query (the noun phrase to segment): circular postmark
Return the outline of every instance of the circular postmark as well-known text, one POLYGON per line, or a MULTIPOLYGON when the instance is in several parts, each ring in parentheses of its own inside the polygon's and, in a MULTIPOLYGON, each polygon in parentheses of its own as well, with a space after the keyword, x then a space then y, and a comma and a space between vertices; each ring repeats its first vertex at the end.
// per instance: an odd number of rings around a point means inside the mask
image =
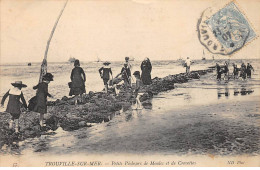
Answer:
POLYGON ((200 43, 207 48, 210 52, 214 54, 229 55, 242 48, 248 41, 256 36, 255 32, 253 30, 243 15, 238 9, 234 3, 231 3, 226 6, 217 12, 213 13, 211 8, 207 8, 202 14, 197 24, 198 36, 200 43))

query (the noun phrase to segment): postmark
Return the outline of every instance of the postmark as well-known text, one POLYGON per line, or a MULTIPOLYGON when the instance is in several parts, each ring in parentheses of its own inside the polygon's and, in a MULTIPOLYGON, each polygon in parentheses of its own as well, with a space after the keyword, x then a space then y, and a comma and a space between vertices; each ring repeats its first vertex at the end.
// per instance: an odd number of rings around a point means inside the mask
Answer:
POLYGON ((202 13, 201 17, 198 21, 197 30, 198 28, 198 37, 201 44, 207 48, 212 54, 230 55, 237 51, 257 37, 256 33, 252 26, 237 6, 234 1, 232 1, 224 7, 214 14, 212 8, 208 8, 202 13))

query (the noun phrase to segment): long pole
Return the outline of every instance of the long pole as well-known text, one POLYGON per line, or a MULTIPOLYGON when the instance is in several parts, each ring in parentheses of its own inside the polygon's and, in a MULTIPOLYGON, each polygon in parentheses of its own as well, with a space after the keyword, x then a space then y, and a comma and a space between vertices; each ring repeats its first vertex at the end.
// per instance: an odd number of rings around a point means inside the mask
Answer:
POLYGON ((42 62, 40 75, 39 82, 43 82, 42 81, 43 74, 44 76, 47 72, 47 57, 48 51, 50 44, 52 38, 58 23, 60 19, 67 4, 68 0, 66 0, 66 2, 63 7, 62 10, 61 10, 59 15, 52 30, 49 38, 47 42, 46 48, 43 61, 42 62))

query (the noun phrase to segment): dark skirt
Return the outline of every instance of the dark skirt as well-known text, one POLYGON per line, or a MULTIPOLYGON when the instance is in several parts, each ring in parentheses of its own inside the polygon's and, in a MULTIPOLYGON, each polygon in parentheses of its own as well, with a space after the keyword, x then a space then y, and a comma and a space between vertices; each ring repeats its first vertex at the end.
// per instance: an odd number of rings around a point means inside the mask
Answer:
POLYGON ((44 93, 38 93, 36 96, 36 101, 37 101, 35 106, 33 110, 34 111, 39 113, 43 113, 43 114, 47 113, 47 95, 46 97, 44 93))
POLYGON ((47 113, 47 106, 44 106, 36 105, 35 109, 33 111, 44 114, 47 113))
POLYGON ((80 86, 82 87, 73 87, 70 89, 69 96, 75 95, 79 95, 85 93, 86 93, 85 86, 80 86))
POLYGON ((142 81, 144 85, 148 85, 152 83, 150 71, 142 71, 141 78, 142 81))
POLYGON ((217 75, 217 79, 221 79, 221 73, 218 73, 217 75))
POLYGON ((21 112, 21 110, 20 109, 22 104, 19 101, 20 97, 17 95, 11 95, 10 93, 9 100, 7 107, 6 112, 10 113, 12 117, 12 119, 19 119, 21 112))
POLYGON ((250 78, 251 78, 251 70, 249 71, 247 71, 247 77, 250 78))

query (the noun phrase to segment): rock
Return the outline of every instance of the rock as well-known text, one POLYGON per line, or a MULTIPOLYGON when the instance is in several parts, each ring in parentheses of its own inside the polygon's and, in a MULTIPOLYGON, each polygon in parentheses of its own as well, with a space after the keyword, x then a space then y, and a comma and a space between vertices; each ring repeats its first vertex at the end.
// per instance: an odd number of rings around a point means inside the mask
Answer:
POLYGON ((75 105, 75 100, 72 99, 68 101, 68 104, 71 105, 75 105))
POLYGON ((79 127, 85 127, 86 125, 86 121, 81 121, 78 123, 79 127))
POLYGON ((236 142, 238 142, 240 144, 244 143, 244 140, 241 138, 236 138, 236 142))
MULTIPOLYGON (((48 108, 48 114, 46 115, 46 128, 44 129, 40 128, 39 123, 39 114, 34 112, 24 112, 19 119, 21 135, 17 137, 14 134, 14 130, 9 130, 8 128, 9 124, 7 123, 11 117, 9 113, 0 113, 1 117, 0 122, 0 147, 6 144, 12 143, 13 141, 22 140, 29 137, 39 136, 42 132, 50 129, 55 130, 58 128, 58 123, 65 130, 69 131, 78 129, 86 126, 86 122, 93 123, 109 122, 111 113, 119 112, 128 110, 135 101, 135 95, 132 88, 126 87, 123 85, 117 85, 117 87, 120 91, 116 97, 113 92, 107 94, 103 92, 99 92, 95 93, 91 91, 87 94, 83 94, 82 97, 76 97, 70 98, 66 96, 62 97, 61 100, 51 101, 47 102, 48 108), (78 104, 76 106, 75 104, 76 99, 78 104)), ((152 104, 149 99, 161 92, 174 89, 174 83, 184 83, 191 79, 199 79, 200 76, 213 71, 213 69, 204 70, 192 71, 190 75, 188 76, 184 73, 174 75, 170 75, 163 78, 155 77, 150 85, 145 85, 139 90, 144 94, 139 98, 144 108, 148 109, 152 108, 152 104)), ((248 94, 254 92, 252 91, 242 89, 240 94, 248 94)))
POLYGON ((68 131, 76 130, 80 128, 79 123, 81 120, 77 119, 70 119, 67 118, 63 119, 63 120, 60 125, 61 126, 63 130, 68 131))
POLYGON ((55 131, 58 127, 58 117, 57 117, 53 115, 49 118, 47 119, 46 120, 46 125, 50 127, 51 130, 55 131))
POLYGON ((152 109, 152 103, 150 101, 146 101, 142 103, 142 106, 146 109, 152 109))
POLYGON ((61 100, 66 101, 70 99, 66 96, 63 96, 61 100))
POLYGON ((89 96, 90 98, 94 96, 96 94, 92 91, 89 91, 89 96))

